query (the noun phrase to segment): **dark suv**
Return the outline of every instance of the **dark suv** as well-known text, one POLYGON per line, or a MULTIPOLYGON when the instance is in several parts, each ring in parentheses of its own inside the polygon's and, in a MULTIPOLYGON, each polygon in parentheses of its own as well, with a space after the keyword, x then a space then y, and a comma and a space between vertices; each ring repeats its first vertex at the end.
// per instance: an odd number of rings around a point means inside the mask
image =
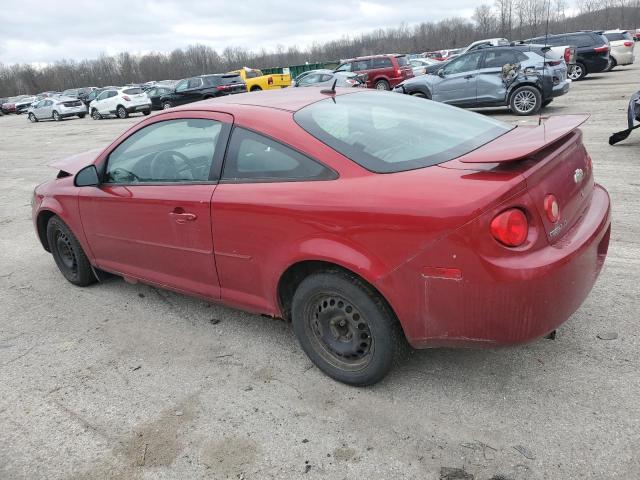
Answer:
POLYGON ((546 39, 549 45, 554 46, 568 45, 576 47, 577 58, 576 63, 568 72, 568 77, 572 80, 582 80, 587 74, 602 72, 607 70, 609 63, 610 46, 608 40, 603 35, 598 32, 585 31, 583 32, 578 32, 555 35, 549 35, 548 39, 543 36, 525 40, 525 43, 544 44, 546 39))
POLYGON ((366 74, 367 78, 366 84, 368 88, 375 88, 379 90, 389 90, 405 80, 414 76, 412 67, 405 55, 380 55, 360 57, 343 61, 335 71, 338 72, 355 72, 359 74, 366 74))
POLYGON ((211 98, 227 95, 246 92, 246 85, 239 75, 235 74, 215 74, 213 75, 203 75, 182 80, 177 83, 174 90, 170 93, 161 96, 160 103, 163 109, 211 98))

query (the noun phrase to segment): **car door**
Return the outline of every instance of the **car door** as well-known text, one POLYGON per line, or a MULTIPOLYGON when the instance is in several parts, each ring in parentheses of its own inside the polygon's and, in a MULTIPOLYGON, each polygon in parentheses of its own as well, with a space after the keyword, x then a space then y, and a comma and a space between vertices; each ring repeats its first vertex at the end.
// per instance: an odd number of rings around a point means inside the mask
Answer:
POLYGON ((477 105, 505 104, 507 89, 502 77, 502 69, 505 64, 517 64, 518 60, 514 51, 508 48, 485 50, 484 55, 481 61, 480 67, 477 73, 477 105))
POLYGON ((91 251, 99 268, 181 291, 215 299, 219 298, 220 289, 213 253, 211 213, 211 198, 216 186, 218 172, 233 119, 231 115, 207 112, 197 114, 177 112, 171 115, 145 122, 134 132, 112 147, 98 160, 102 181, 98 187, 84 187, 79 196, 79 207, 84 230, 91 251))
POLYGON ((175 88, 175 93, 172 98, 171 103, 175 106, 184 104, 188 102, 188 95, 187 91, 188 87, 188 79, 184 79, 179 82, 178 83, 175 88))
POLYGON ((442 80, 434 83, 433 100, 459 106, 470 106, 476 103, 477 87, 477 71, 482 55, 482 51, 473 51, 451 61, 444 67, 442 80))
POLYGON ((299 152, 272 139, 251 131, 235 127, 228 146, 221 181, 213 196, 213 229, 216 263, 220 278, 222 299, 229 303, 264 312, 272 310, 272 284, 267 280, 276 273, 269 269, 269 258, 278 253, 284 236, 297 231, 301 224, 296 205, 290 204, 290 199, 298 193, 311 205, 315 203, 317 191, 309 187, 307 182, 329 181, 337 177, 331 169, 299 152))

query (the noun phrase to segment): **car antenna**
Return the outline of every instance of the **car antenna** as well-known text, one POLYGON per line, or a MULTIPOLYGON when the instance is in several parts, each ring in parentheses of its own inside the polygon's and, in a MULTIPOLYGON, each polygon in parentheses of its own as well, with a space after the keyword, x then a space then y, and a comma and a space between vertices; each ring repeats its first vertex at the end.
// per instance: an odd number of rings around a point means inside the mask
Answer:
MULTIPOLYGON (((545 45, 543 51, 543 70, 542 74, 543 78, 543 91, 544 89, 544 82, 546 71, 546 56, 548 45, 549 28, 550 12, 551 0, 547 0, 547 13, 546 24, 545 41, 545 45)), ((541 125, 542 119, 542 108, 540 108, 539 113, 539 125, 541 125)), ((553 95, 553 85, 551 94, 553 95)))
POLYGON ((332 87, 329 89, 324 89, 319 93, 326 94, 335 95, 336 91, 335 89, 337 82, 337 78, 336 78, 333 83, 332 87))

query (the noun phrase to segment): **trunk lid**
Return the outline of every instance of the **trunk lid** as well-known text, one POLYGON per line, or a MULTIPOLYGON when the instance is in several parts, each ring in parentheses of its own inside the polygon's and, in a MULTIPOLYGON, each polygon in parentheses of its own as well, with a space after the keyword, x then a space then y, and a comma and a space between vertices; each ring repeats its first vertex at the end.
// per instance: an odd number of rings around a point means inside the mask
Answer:
POLYGON ((489 173, 516 173, 524 179, 530 196, 534 203, 550 243, 556 243, 578 221, 590 201, 594 185, 591 159, 582 143, 582 134, 578 127, 589 117, 581 115, 553 116, 538 126, 519 126, 492 142, 458 159, 443 165, 447 168, 477 169, 489 173), (551 194, 555 196, 559 205, 560 217, 555 223, 548 219, 544 206, 545 197, 551 194))

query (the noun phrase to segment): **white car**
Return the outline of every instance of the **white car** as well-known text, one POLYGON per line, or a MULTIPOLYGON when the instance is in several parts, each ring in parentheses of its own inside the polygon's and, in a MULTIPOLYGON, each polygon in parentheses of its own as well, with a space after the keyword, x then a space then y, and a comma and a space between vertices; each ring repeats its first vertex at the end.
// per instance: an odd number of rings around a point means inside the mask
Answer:
POLYGON ((41 98, 38 102, 32 103, 28 110, 28 119, 33 123, 43 120, 52 119, 56 121, 60 121, 67 117, 76 116, 83 119, 87 112, 86 107, 82 101, 75 98, 63 96, 41 98))
POLYGON ((145 115, 149 115, 151 111, 151 101, 145 92, 140 87, 126 87, 103 90, 89 105, 89 112, 94 121, 110 115, 115 115, 120 118, 127 118, 129 114, 139 112, 145 115))
POLYGON ((616 65, 628 65, 634 63, 634 40, 632 34, 625 30, 610 30, 604 32, 604 36, 609 40, 610 48, 609 66, 608 66, 606 71, 611 71, 616 65))

